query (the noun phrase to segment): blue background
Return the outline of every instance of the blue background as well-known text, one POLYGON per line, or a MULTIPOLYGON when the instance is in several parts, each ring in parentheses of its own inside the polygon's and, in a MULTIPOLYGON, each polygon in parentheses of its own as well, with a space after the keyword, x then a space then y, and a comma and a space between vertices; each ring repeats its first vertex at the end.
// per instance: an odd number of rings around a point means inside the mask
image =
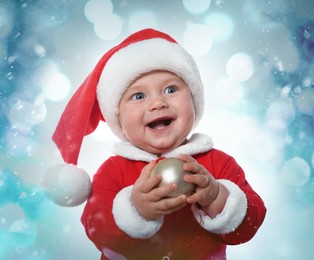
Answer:
MULTIPOLYGON (((104 52, 133 32, 146 27, 152 27, 169 33, 194 56, 199 66, 206 92, 205 116, 198 129, 212 136, 216 147, 234 156, 246 172, 249 182, 265 201, 268 211, 264 224, 253 239, 244 245, 230 246, 227 251, 228 259, 313 259, 314 231, 314 185, 313 178, 314 156, 314 2, 310 0, 294 0, 258 1, 248 0, 156 1, 65 0, 59 1, 49 0, 9 1, 1 0, 0 5, 0 226, 0 259, 44 260, 57 259, 99 259, 99 253, 86 236, 79 219, 84 205, 73 208, 59 207, 48 200, 41 185, 41 180, 49 167, 61 162, 60 156, 51 140, 51 136, 64 107, 71 96, 93 67, 104 52)), ((101 124, 95 133, 86 138, 81 151, 79 164, 93 175, 102 161, 110 155, 110 145, 115 139, 105 124, 101 124)))

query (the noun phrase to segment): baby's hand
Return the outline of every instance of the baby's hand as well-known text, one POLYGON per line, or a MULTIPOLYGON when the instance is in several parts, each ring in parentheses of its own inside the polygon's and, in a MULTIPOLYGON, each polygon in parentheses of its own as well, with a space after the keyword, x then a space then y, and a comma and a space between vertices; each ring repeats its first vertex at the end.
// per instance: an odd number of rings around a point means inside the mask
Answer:
POLYGON ((131 200, 133 205, 140 214, 144 217, 151 220, 156 219, 167 214, 169 214, 180 209, 186 205, 186 195, 182 195, 174 198, 165 198, 167 195, 177 188, 175 184, 169 184, 161 187, 157 187, 161 179, 161 175, 150 176, 152 169, 156 164, 155 160, 144 167, 139 177, 135 183, 131 195, 131 200))
POLYGON ((195 193, 188 197, 187 200, 188 203, 197 203, 210 217, 214 217, 220 213, 223 209, 226 201, 229 194, 228 190, 222 185, 218 183, 212 175, 207 171, 205 167, 198 163, 195 159, 188 155, 180 155, 180 159, 186 162, 183 166, 183 170, 192 172, 193 174, 185 175, 184 178, 185 182, 194 183, 196 187, 195 193))

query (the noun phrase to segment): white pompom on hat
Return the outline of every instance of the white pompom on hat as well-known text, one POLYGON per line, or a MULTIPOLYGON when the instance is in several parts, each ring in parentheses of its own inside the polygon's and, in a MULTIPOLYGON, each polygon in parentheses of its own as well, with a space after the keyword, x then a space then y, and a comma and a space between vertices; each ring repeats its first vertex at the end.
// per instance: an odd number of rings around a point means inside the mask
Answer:
MULTIPOLYGON (((106 121, 108 125, 117 137, 124 140, 118 116, 118 108, 121 97, 132 82, 141 75, 150 71, 163 70, 171 72, 182 78, 190 88, 192 94, 196 117, 195 124, 197 124, 203 114, 204 106, 204 91, 199 72, 196 64, 192 57, 169 35, 162 32, 151 29, 144 29, 133 34, 103 55, 93 70, 74 94, 67 105, 62 115, 52 138, 56 144, 66 164, 71 164, 76 167, 83 138, 94 131, 101 120, 106 121)), ((80 183, 76 177, 74 181, 77 190, 83 193, 75 192, 70 184, 70 191, 61 192, 60 187, 54 188, 54 192, 48 192, 50 196, 55 197, 54 201, 63 206, 75 206, 84 202, 89 196, 91 188, 91 183, 86 182, 86 177, 82 177, 82 183, 80 183), (62 201, 55 191, 58 190, 66 201, 62 201)), ((83 176, 82 169, 77 168, 80 176, 83 176)), ((71 178, 66 178, 69 183, 71 178)), ((73 172, 73 166, 70 171, 73 172)), ((66 186, 63 181, 64 188, 66 186)))

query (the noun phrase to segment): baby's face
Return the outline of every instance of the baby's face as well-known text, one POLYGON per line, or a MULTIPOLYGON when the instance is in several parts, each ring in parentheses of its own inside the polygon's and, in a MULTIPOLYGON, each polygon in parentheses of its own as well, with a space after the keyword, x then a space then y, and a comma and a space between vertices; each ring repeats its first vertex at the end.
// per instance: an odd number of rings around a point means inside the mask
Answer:
POLYGON ((170 151, 182 144, 186 139, 192 128, 195 120, 195 112, 192 97, 190 90, 184 81, 175 74, 165 71, 155 71, 143 75, 131 84, 122 97, 119 106, 119 120, 125 136, 128 140, 136 146, 146 151, 159 155, 170 151))

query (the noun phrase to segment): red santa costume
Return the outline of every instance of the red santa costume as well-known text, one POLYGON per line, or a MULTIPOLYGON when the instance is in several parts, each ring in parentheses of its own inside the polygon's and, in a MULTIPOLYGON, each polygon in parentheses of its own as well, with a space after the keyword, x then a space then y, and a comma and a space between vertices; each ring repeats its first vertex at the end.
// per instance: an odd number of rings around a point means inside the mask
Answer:
POLYGON ((228 189, 229 196, 222 212, 213 219, 195 205, 188 205, 178 211, 155 220, 147 220, 139 214, 132 204, 130 196, 134 184, 146 164, 157 159, 157 155, 142 150, 126 140, 122 133, 118 116, 118 106, 121 98, 127 87, 137 78, 144 73, 156 70, 164 70, 172 72, 182 78, 190 88, 192 94, 196 117, 196 125, 203 113, 204 101, 203 87, 196 64, 189 54, 169 35, 150 29, 145 29, 132 35, 104 55, 94 69, 69 102, 63 113, 53 137, 66 163, 75 167, 82 141, 84 136, 94 131, 100 120, 104 120, 121 141, 114 146, 115 155, 105 161, 94 176, 92 186, 80 168, 75 181, 77 189, 69 191, 66 196, 56 196, 56 201, 63 206, 74 206, 83 202, 88 198, 82 217, 82 222, 88 236, 101 252, 101 259, 164 259, 215 259, 226 259, 226 246, 244 243, 253 237, 264 220, 266 209, 262 200, 247 182, 243 171, 233 158, 219 150, 213 148, 212 139, 205 134, 193 134, 186 143, 161 156, 166 157, 177 157, 181 154, 188 154, 192 156, 212 174, 214 178, 228 189), (81 183, 76 179, 82 179, 81 183))

